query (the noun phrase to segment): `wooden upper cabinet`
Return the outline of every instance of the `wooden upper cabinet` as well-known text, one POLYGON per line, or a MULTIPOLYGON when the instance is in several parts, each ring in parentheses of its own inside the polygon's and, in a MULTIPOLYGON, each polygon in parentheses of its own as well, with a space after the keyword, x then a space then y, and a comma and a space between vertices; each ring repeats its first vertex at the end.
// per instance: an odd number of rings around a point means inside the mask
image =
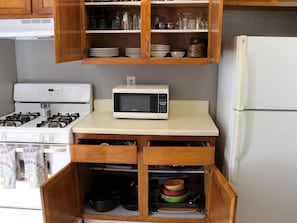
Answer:
POLYGON ((209 56, 211 61, 217 63, 221 62, 220 61, 221 48, 222 30, 222 19, 223 5, 222 1, 218 0, 210 0, 210 6, 211 10, 209 18, 210 22, 209 33, 209 42, 210 40, 209 47, 209 56))
POLYGON ((25 18, 34 18, 49 17, 53 17, 53 2, 54 0, 6 0, 0 0, 0 18, 4 19, 25 18))
POLYGON ((34 6, 33 10, 35 14, 42 15, 53 15, 53 12, 54 0, 32 0, 33 2, 33 6, 34 6))
POLYGON ((55 32, 55 54, 57 62, 64 62, 69 61, 80 60, 83 58, 82 39, 81 41, 83 29, 82 28, 81 9, 80 0, 56 0, 54 8, 55 32))
POLYGON ((224 0, 224 5, 227 6, 255 6, 262 7, 260 6, 277 7, 297 7, 297 0, 224 0))
MULTIPOLYGON (((56 0, 55 9, 55 33, 56 55, 56 62, 63 62, 77 60, 81 60, 85 64, 201 64, 218 63, 220 59, 221 40, 222 30, 222 20, 223 0, 179 0, 169 1, 149 0, 129 1, 65 0, 56 0), (180 16, 184 16, 188 20, 199 21, 198 17, 203 19, 204 24, 202 28, 196 26, 184 28, 177 28, 180 16), (169 45, 170 49, 165 57, 152 55, 152 44, 169 45), (190 55, 188 50, 193 40, 198 39, 199 43, 204 44, 204 48, 199 55, 190 55), (139 23, 132 28, 124 29, 122 25, 122 18, 125 13, 128 13, 131 24, 134 16, 139 23), (186 52, 185 56, 181 58, 173 58, 169 53, 173 50, 182 50, 186 52), (156 28, 155 23, 158 19, 165 24, 171 23, 176 27, 172 28, 156 28), (140 52, 137 56, 126 53, 132 48, 140 48, 140 52), (117 55, 110 55, 110 48, 117 51, 117 55), (109 52, 101 52, 101 50, 106 50, 109 52)), ((203 47, 199 46, 199 50, 203 47)))
POLYGON ((29 15, 32 13, 31 8, 31 0, 13 0, 15 1, 7 0, 0 0, 0 14, 1 16, 4 15, 8 16, 13 15, 29 15))

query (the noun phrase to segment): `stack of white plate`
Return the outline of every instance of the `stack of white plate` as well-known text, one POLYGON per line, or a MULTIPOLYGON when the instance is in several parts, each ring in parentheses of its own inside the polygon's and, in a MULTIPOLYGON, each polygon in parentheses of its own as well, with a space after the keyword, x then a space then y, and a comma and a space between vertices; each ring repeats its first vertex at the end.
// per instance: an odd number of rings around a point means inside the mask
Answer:
POLYGON ((119 48, 90 48, 89 51, 89 56, 94 57, 114 57, 119 56, 119 48))
POLYGON ((127 57, 136 58, 140 58, 141 52, 140 48, 125 48, 125 54, 127 57))
POLYGON ((156 44, 151 44, 151 56, 154 57, 165 57, 170 50, 170 45, 156 44))

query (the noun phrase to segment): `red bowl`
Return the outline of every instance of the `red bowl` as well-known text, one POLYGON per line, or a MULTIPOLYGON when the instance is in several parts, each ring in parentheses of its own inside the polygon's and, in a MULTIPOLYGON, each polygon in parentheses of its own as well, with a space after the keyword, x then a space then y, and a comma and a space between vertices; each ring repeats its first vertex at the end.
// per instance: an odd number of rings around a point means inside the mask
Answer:
POLYGON ((180 196, 186 193, 187 191, 187 190, 185 187, 183 190, 177 191, 173 191, 165 189, 162 185, 161 189, 161 193, 168 196, 180 196))

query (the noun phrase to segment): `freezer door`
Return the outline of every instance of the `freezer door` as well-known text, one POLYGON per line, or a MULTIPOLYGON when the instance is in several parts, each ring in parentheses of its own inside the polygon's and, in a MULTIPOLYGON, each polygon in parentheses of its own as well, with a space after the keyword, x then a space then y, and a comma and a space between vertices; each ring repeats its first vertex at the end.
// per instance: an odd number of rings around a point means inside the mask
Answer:
POLYGON ((235 37, 236 46, 234 50, 237 51, 234 66, 234 94, 235 98, 233 108, 238 110, 245 109, 262 109, 291 110, 297 110, 297 99, 296 101, 297 90, 296 86, 297 80, 297 65, 296 61, 297 49, 297 37, 253 37, 241 36, 236 38, 235 37))
POLYGON ((241 126, 242 131, 241 142, 242 147, 239 152, 238 175, 237 182, 231 182, 231 184, 238 195, 237 218, 236 222, 243 223, 261 223, 265 222, 274 223, 278 223, 282 222, 291 223, 296 222, 297 192, 297 164, 296 160, 297 156, 297 112, 263 111, 248 111, 243 112, 241 126))

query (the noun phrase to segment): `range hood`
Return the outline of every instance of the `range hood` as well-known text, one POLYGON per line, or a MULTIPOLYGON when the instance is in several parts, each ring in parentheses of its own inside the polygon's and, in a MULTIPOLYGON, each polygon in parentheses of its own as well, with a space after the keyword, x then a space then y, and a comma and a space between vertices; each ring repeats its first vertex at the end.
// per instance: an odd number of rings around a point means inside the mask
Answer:
POLYGON ((53 39, 54 35, 54 22, 53 18, 36 18, 32 19, 0 19, 0 38, 9 39, 53 39))

